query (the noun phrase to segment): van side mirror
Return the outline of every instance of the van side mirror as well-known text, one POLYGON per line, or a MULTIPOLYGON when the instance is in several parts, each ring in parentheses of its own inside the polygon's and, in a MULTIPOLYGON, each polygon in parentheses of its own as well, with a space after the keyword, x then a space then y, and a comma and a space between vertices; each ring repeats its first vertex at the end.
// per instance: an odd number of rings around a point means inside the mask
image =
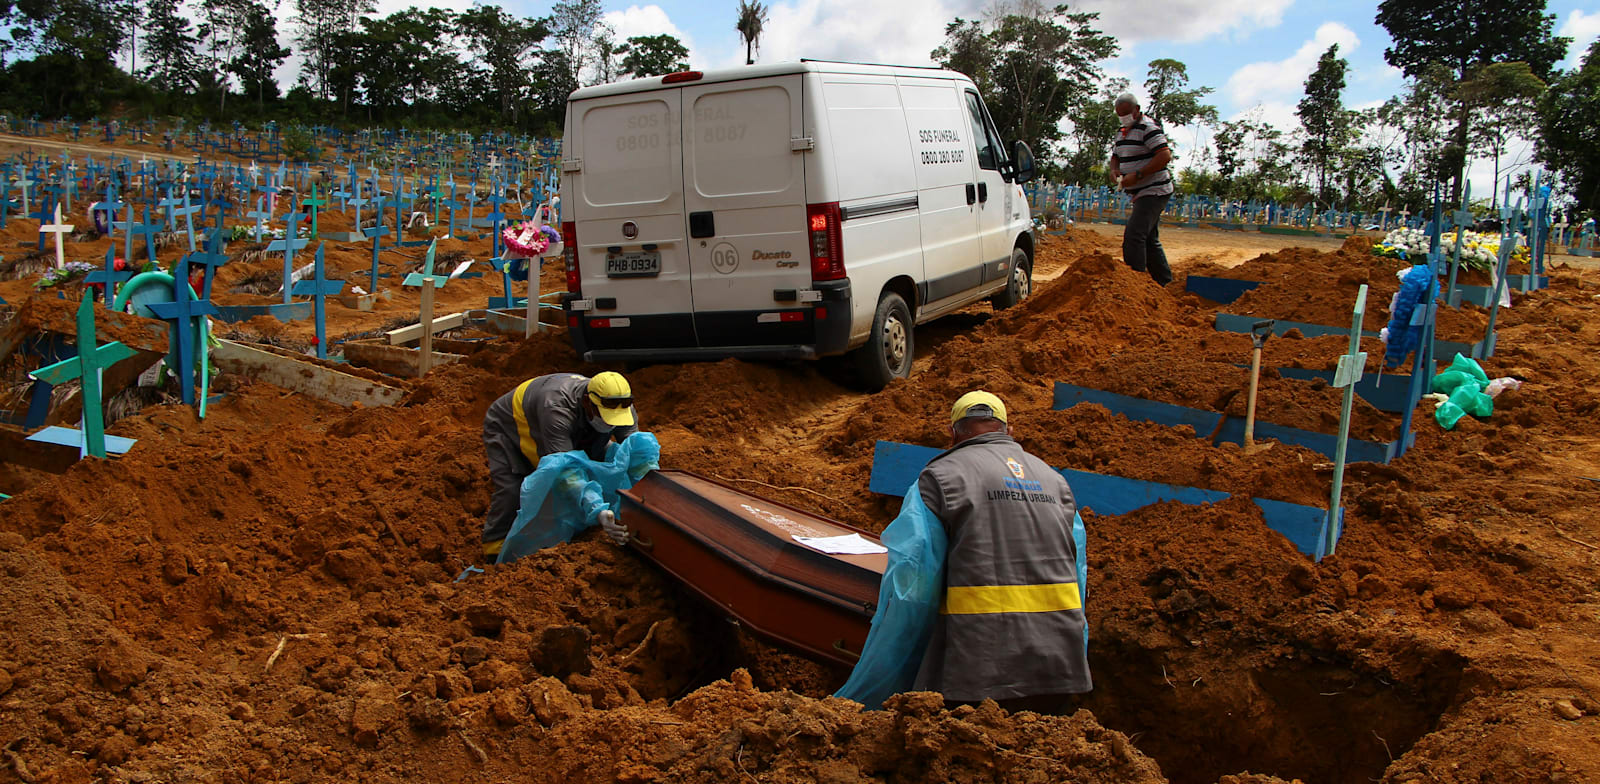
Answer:
POLYGON ((1018 140, 1014 142, 1012 153, 1012 164, 1014 171, 1014 183, 1025 183, 1034 179, 1037 175, 1036 163, 1030 148, 1022 141, 1018 140))

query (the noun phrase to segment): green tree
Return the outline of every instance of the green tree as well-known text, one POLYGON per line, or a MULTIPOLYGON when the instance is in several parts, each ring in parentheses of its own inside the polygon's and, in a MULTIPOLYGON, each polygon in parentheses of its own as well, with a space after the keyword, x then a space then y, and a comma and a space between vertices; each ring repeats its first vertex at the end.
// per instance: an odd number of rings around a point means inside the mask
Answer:
POLYGON ((759 42, 767 21, 770 8, 757 0, 740 0, 738 8, 735 28, 746 45, 747 53, 747 65, 754 65, 754 54, 759 50, 759 42))
POLYGON ((1054 160, 1054 143, 1062 138, 1061 121, 1071 109, 1093 100, 1103 76, 1098 63, 1117 54, 1117 41, 1092 27, 1098 13, 1070 13, 1063 4, 1050 9, 1001 15, 981 37, 975 36, 968 24, 959 19, 947 27, 947 41, 931 54, 945 69, 974 68, 990 74, 986 102, 1002 137, 1026 142, 1041 160, 1041 168, 1047 172, 1060 164, 1054 160))
POLYGON ((274 18, 263 5, 253 3, 247 11, 240 29, 238 52, 227 65, 228 71, 238 78, 244 95, 257 97, 257 110, 263 109, 269 96, 275 99, 279 92, 274 74, 277 68, 291 52, 278 42, 274 18))
POLYGON ((624 54, 621 64, 621 73, 636 78, 660 76, 689 69, 688 50, 677 38, 669 34, 630 37, 620 51, 624 54))
POLYGON ((0 25, 14 50, 31 54, 31 58, 12 65, 7 74, 5 89, 14 96, 18 107, 49 114, 90 114, 100 110, 105 86, 122 81, 111 59, 127 39, 123 17, 129 7, 122 3, 101 4, 88 0, 0 0, 0 25))
POLYGON ((207 46, 207 66, 202 73, 211 75, 220 89, 219 112, 226 112, 226 99, 230 91, 228 77, 232 74, 228 67, 241 47, 247 24, 253 10, 265 10, 252 0, 201 0, 198 37, 207 46))
POLYGON ((550 25, 552 34, 564 55, 561 61, 572 69, 571 80, 575 85, 581 82, 585 68, 593 65, 596 57, 596 45, 599 39, 612 33, 610 27, 602 22, 603 7, 601 0, 572 0, 554 3, 550 25))
POLYGON ((419 117, 423 104, 436 101, 445 83, 456 77, 463 68, 444 36, 451 25, 453 13, 436 7, 423 10, 412 7, 380 19, 362 19, 362 32, 342 41, 341 50, 352 52, 356 80, 367 107, 369 122, 377 116, 393 119, 409 107, 414 120, 419 117))
POLYGON ((148 0, 148 18, 144 33, 145 50, 148 63, 143 73, 156 88, 168 93, 186 93, 192 90, 199 67, 195 50, 198 40, 193 31, 191 22, 181 14, 179 0, 148 0))
POLYGON ((1318 65, 1305 82, 1305 95, 1298 105, 1297 114, 1304 129, 1305 136, 1299 151, 1301 159, 1310 166, 1315 175, 1317 198, 1332 201, 1326 190, 1330 173, 1334 170, 1349 140, 1350 118, 1343 105, 1342 93, 1346 85, 1348 61, 1338 56, 1338 45, 1334 44, 1319 57, 1318 65))
POLYGON ((1459 100, 1474 118, 1470 140, 1475 148, 1483 151, 1493 160, 1494 178, 1491 194, 1491 205, 1498 202, 1502 159, 1512 139, 1530 137, 1537 127, 1539 99, 1546 91, 1546 85, 1523 61, 1491 64, 1475 71, 1469 79, 1458 86, 1459 100))
POLYGON ((466 47, 487 72, 484 79, 497 103, 500 116, 513 124, 517 123, 520 104, 528 97, 531 69, 527 64, 536 48, 550 33, 547 23, 540 19, 520 19, 507 13, 498 6, 479 5, 459 14, 456 19, 456 32, 464 38, 466 47))
POLYGON ((542 51, 530 70, 534 102, 540 117, 548 127, 553 123, 554 135, 560 135, 561 124, 568 96, 579 87, 575 69, 562 49, 542 51))
POLYGON ((349 43, 348 34, 359 29, 359 20, 376 9, 376 0, 295 0, 297 31, 294 42, 300 47, 305 60, 303 73, 309 73, 308 81, 317 96, 325 100, 341 92, 348 101, 349 78, 343 79, 342 90, 335 90, 330 82, 333 68, 340 63, 348 64, 350 53, 338 51, 338 43, 349 43))
POLYGON ((931 58, 947 69, 961 73, 971 78, 982 94, 989 94, 992 81, 990 71, 993 65, 994 53, 987 33, 978 21, 964 20, 959 17, 947 24, 945 43, 931 52, 931 58))
POLYGON ((1202 103, 1203 97, 1215 91, 1209 87, 1183 89, 1188 82, 1187 66, 1180 61, 1163 58, 1149 62, 1145 87, 1150 97, 1146 111, 1160 123, 1166 126, 1182 126, 1198 120, 1215 123, 1217 118, 1216 107, 1202 103))
POLYGON ((1048 167, 1040 169, 1053 179, 1066 182, 1097 183, 1105 180, 1109 152, 1120 126, 1114 107, 1114 97, 1127 89, 1127 80, 1115 79, 1103 86, 1099 92, 1084 96, 1069 108, 1067 116, 1072 128, 1068 140, 1071 150, 1058 167, 1048 167))
MULTIPOLYGON (((1548 79, 1556 62, 1563 58, 1570 39, 1553 36, 1555 16, 1545 13, 1546 0, 1462 0, 1452 3, 1440 3, 1435 0, 1381 0, 1375 21, 1390 33, 1394 45, 1385 50, 1386 61, 1414 78, 1437 66, 1443 66, 1453 83, 1465 82, 1474 70, 1493 63, 1525 61, 1534 75, 1548 79)), ((1470 115, 1458 97, 1453 103, 1455 125, 1450 137, 1454 149, 1445 161, 1452 181, 1452 200, 1459 203, 1470 141, 1470 115)))
POLYGON ((1445 124, 1452 106, 1451 97, 1453 90, 1448 69, 1439 65, 1424 69, 1408 81, 1404 93, 1387 101, 1378 110, 1374 135, 1384 150, 1385 167, 1397 170, 1400 176, 1390 189, 1393 206, 1420 209, 1431 197, 1432 183, 1444 180, 1451 169, 1445 124))
POLYGON ((1600 40, 1589 47, 1579 67, 1563 74, 1552 82, 1540 103, 1537 157, 1558 177, 1563 191, 1574 199, 1577 213, 1593 216, 1600 212, 1600 40))
POLYGON ((1288 189, 1293 172, 1290 162, 1291 147, 1283 141, 1283 132, 1253 113, 1233 121, 1223 122, 1214 137, 1220 183, 1225 197, 1243 200, 1268 199, 1284 201, 1289 194, 1288 189))

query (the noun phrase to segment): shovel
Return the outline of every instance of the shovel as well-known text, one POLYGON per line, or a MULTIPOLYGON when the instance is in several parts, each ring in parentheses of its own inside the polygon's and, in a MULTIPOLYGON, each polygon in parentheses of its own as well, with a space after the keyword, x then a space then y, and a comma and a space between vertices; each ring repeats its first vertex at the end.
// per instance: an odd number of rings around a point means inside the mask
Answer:
POLYGON ((1272 334, 1275 320, 1267 320, 1254 323, 1251 328, 1252 350, 1252 357, 1243 441, 1245 454, 1249 454, 1270 448, 1270 443, 1258 449, 1254 443, 1253 436, 1261 357, 1265 342, 1272 334))

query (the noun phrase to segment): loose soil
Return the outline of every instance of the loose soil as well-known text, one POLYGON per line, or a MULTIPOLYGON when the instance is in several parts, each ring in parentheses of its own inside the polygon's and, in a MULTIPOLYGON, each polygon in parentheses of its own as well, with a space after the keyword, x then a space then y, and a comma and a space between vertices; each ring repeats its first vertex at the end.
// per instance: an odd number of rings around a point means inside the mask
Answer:
MULTIPOLYGON (((1227 491, 1233 498, 1204 508, 1164 503, 1116 517, 1087 510, 1091 655, 1096 687, 1068 717, 1008 714, 991 705, 946 710, 934 694, 902 695, 877 712, 829 696, 846 674, 743 635, 645 562, 592 534, 465 581, 489 495, 478 428, 487 405, 524 378, 553 371, 590 371, 559 334, 490 342, 419 380, 389 379, 408 393, 396 407, 342 409, 251 380, 226 376, 204 422, 183 406, 151 405, 110 427, 140 442, 122 459, 84 461, 60 476, 1 471, 0 576, 4 628, 26 630, 0 639, 0 780, 41 781, 799 781, 1424 782, 1600 780, 1600 526, 1591 511, 1600 501, 1600 366, 1595 273, 1556 269, 1551 286, 1505 311, 1489 374, 1524 378, 1523 389, 1500 396, 1493 416, 1444 431, 1419 407, 1416 445, 1393 465, 1353 464, 1344 479, 1345 529, 1336 554, 1314 563, 1265 525, 1251 497, 1324 505, 1330 489, 1325 456, 1280 443, 1255 455, 1185 430, 1132 421, 1094 405, 1051 411, 1056 381, 1237 415, 1250 339, 1213 331, 1214 306, 1127 270, 1096 230, 1041 243, 1035 297, 1005 313, 981 305, 920 331, 917 373, 867 397, 830 363, 707 363, 627 368, 645 425, 663 441, 663 465, 694 470, 758 494, 874 531, 887 525, 899 501, 866 491, 876 439, 945 446, 950 401, 979 386, 1005 398, 1018 439, 1053 465, 1227 491)), ((1263 421, 1328 433, 1339 404, 1333 389, 1265 374, 1259 404, 1263 421)), ((1357 269, 1377 287, 1384 270, 1332 250, 1278 250, 1248 271, 1293 268, 1341 309, 1357 269)), ((1266 365, 1331 368, 1343 338, 1270 340, 1266 365)), ((339 312, 330 336, 369 334, 416 311, 415 294, 401 293, 372 313, 339 312)), ((446 285, 442 310, 478 307, 500 284, 494 275, 446 285)), ((371 260, 364 246, 328 250, 330 268, 355 279, 371 260)), ((306 344, 308 326, 239 324, 242 335, 306 344)), ((1358 408, 1355 433, 1393 439, 1398 417, 1358 408)), ((386 267, 400 274, 418 249, 385 255, 386 267)), ((486 239, 439 248, 487 257, 486 239)), ((12 303, 28 301, 22 281, 0 283, 12 303)), ((26 239, 26 222, 15 220, 5 241, 26 239)), ((253 268, 224 266, 219 285, 253 268)), ((1311 313, 1309 300, 1275 317, 1311 313)))

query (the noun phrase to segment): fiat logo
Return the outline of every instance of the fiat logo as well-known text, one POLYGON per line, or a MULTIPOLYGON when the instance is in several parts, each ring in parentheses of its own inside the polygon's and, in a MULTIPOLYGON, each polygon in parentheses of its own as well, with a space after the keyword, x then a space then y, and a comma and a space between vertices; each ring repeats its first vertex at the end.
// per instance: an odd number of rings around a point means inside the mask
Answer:
POLYGON ((622 234, 627 239, 635 239, 638 235, 638 226, 633 221, 627 221, 622 226, 622 234))

